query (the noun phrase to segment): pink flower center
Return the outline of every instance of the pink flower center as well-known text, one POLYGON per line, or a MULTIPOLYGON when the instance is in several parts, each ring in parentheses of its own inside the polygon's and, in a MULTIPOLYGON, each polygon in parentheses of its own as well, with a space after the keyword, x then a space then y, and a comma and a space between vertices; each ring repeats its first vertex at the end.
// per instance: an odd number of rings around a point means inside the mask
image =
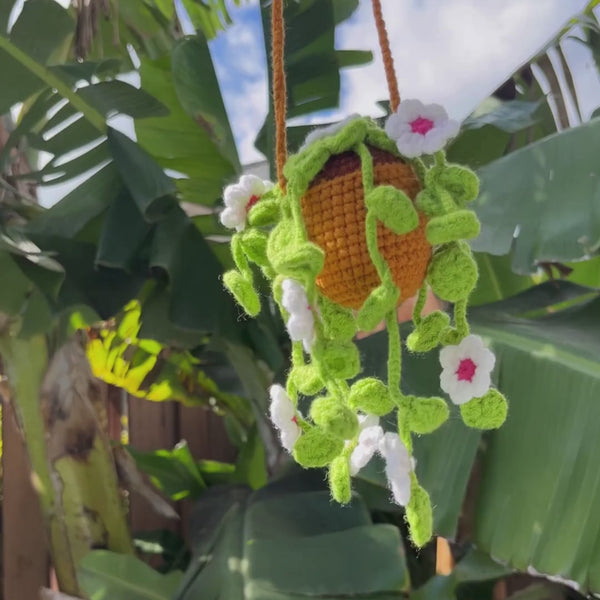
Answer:
POLYGON ((431 120, 420 116, 411 122, 410 123, 412 133, 417 133, 424 136, 427 133, 434 127, 434 122, 431 120))
POLYGON ((246 205, 246 212, 247 212, 257 203, 260 198, 260 196, 256 195, 252 195, 246 205))
POLYGON ((465 358, 460 361, 458 368, 456 372, 459 381, 466 381, 471 382, 476 372, 477 368, 476 364, 469 358, 465 358))

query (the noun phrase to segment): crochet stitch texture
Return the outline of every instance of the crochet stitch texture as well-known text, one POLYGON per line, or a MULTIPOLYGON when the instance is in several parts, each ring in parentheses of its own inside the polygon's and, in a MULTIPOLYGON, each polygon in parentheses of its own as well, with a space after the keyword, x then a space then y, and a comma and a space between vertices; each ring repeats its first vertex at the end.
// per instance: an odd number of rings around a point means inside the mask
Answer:
MULTIPOLYGON (((324 265, 316 280, 318 288, 330 300, 346 307, 359 309, 372 291, 379 285, 380 279, 368 251, 365 233, 366 207, 360 159, 355 152, 349 151, 330 157, 302 198, 302 211, 308 238, 325 251, 324 265)), ((426 238, 425 229, 428 219, 424 213, 420 211, 418 228, 399 236, 380 222, 377 226, 377 242, 379 250, 390 268, 394 284, 401 290, 398 303, 412 297, 423 284, 432 249, 426 238)), ((410 165, 391 153, 372 147, 368 147, 373 159, 375 185, 388 184, 403 190, 413 202, 421 187, 410 165)))

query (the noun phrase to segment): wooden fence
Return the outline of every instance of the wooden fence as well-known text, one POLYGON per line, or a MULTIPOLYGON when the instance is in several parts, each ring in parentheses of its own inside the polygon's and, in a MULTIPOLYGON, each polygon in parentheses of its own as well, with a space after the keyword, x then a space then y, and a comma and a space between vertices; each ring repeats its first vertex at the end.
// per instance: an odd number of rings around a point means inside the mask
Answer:
MULTIPOLYGON (((3 408, 2 429, 3 450, 2 547, 2 600, 39 600, 39 587, 51 585, 50 563, 39 505, 31 483, 30 470, 22 439, 9 406, 3 408)), ((226 461, 234 460, 234 451, 229 442, 221 419, 203 408, 188 408, 172 402, 156 403, 130 397, 127 402, 130 443, 139 450, 144 451, 173 447, 180 439, 187 439, 193 457, 226 461)), ((190 508, 188 501, 179 502, 174 507, 181 518, 177 521, 158 516, 144 499, 133 493, 130 498, 130 521, 132 532, 165 528, 184 535, 190 508)), ((109 418, 110 437, 119 440, 121 428, 121 390, 109 387, 106 400, 109 418)))

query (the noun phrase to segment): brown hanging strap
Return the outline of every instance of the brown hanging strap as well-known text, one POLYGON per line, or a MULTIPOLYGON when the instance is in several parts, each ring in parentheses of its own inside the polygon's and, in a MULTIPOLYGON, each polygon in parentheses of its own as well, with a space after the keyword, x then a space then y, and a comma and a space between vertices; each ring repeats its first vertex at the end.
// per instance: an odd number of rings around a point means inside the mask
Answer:
POLYGON ((379 44, 381 49, 384 67, 389 91, 391 112, 395 112, 400 104, 400 97, 398 89, 398 85, 395 71, 393 58, 391 53, 387 31, 382 12, 380 0, 372 0, 372 7, 379 40, 379 44))
POLYGON ((272 75, 273 97, 275 124, 275 149, 276 167, 278 182, 282 190, 285 190, 285 179, 283 173, 283 168, 287 158, 286 121, 286 109, 287 105, 286 82, 284 67, 284 45, 285 41, 283 7, 283 0, 272 0, 271 36, 272 46, 272 75))
MULTIPOLYGON (((272 82, 275 125, 275 151, 276 167, 278 182, 283 191, 286 186, 283 170, 287 157, 286 118, 287 101, 286 84, 284 65, 284 50, 285 40, 283 6, 283 0, 272 0, 271 26, 272 24, 271 37, 272 82)), ((372 0, 373 13, 377 30, 390 97, 390 105, 392 112, 396 111, 400 103, 400 99, 397 80, 386 27, 382 12, 380 0, 372 0)))

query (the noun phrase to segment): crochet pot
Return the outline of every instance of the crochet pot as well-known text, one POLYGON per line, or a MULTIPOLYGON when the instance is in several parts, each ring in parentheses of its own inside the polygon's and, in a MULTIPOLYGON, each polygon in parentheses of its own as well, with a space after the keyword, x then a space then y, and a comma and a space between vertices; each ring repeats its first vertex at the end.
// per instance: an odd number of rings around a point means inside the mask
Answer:
MULTIPOLYGON (((348 308, 359 309, 373 290, 380 284, 379 276, 368 251, 365 230, 366 208, 360 157, 354 151, 347 151, 330 157, 310 185, 301 202, 307 237, 324 251, 324 265, 316 280, 317 287, 329 300, 348 308)), ((425 235, 427 216, 419 211, 419 223, 417 228, 399 236, 381 222, 377 223, 377 241, 379 250, 389 266, 394 283, 400 291, 399 303, 413 296, 423 284, 432 252, 432 248, 425 235)), ((413 201, 422 188, 410 165, 390 152, 370 146, 368 148, 373 160, 374 185, 390 185, 403 191, 413 201)))

